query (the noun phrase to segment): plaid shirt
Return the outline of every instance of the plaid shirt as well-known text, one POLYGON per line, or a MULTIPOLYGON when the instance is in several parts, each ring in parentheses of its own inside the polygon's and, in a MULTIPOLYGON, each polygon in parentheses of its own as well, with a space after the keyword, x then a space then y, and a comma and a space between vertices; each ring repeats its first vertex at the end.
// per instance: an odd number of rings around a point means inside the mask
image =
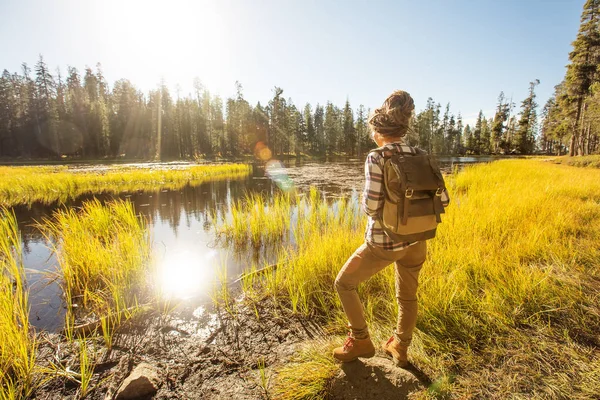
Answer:
MULTIPOLYGON (((371 244, 380 247, 384 250, 389 250, 396 251, 401 250, 418 242, 395 242, 385 233, 377 219, 379 212, 382 208, 384 203, 383 174, 383 169, 385 158, 376 152, 371 151, 368 155, 365 164, 365 187, 362 199, 362 206, 363 210, 368 216, 368 221, 364 239, 371 244)), ((411 149, 404 141, 386 144, 382 149, 386 148, 391 150, 395 148, 406 154, 412 154, 411 149)), ((446 191, 444 191, 441 198, 443 206, 446 207, 449 203, 449 198, 446 191)))

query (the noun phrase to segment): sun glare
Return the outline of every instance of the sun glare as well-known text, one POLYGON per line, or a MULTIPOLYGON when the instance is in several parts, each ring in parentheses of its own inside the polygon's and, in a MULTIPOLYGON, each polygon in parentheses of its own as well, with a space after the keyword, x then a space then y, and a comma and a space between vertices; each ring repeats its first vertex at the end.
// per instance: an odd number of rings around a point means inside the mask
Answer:
POLYGON ((205 294, 210 290, 210 286, 215 277, 216 261, 217 252, 213 250, 203 254, 188 250, 167 252, 158 263, 157 277, 159 290, 165 298, 185 299, 205 294))
POLYGON ((186 95, 192 88, 194 77, 198 77, 212 89, 219 90, 223 80, 223 70, 228 68, 229 63, 227 26, 223 12, 217 2, 174 0, 168 2, 152 0, 130 0, 122 2, 108 1, 104 6, 104 12, 110 14, 116 20, 110 33, 114 38, 111 42, 120 59, 114 62, 144 64, 143 81, 154 80, 155 87, 163 78, 169 86, 179 85, 186 95))

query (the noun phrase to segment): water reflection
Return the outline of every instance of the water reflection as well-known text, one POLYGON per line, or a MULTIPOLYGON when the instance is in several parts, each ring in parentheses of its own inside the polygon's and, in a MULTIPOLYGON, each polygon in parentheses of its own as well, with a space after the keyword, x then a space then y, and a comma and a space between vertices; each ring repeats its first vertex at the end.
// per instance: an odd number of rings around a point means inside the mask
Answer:
MULTIPOLYGON (((337 197, 350 194, 356 200, 364 185, 363 160, 324 163, 293 160, 270 166, 255 164, 251 176, 235 180, 205 183, 195 187, 187 186, 179 190, 165 190, 154 192, 137 192, 114 195, 100 194, 84 196, 63 206, 35 204, 30 207, 19 206, 14 208, 22 235, 25 265, 31 290, 31 324, 42 329, 55 330, 61 326, 64 314, 57 280, 45 274, 57 270, 56 261, 49 249, 50 245, 34 224, 50 217, 53 211, 66 207, 80 207, 84 201, 96 198, 103 202, 116 198, 131 200, 136 212, 147 219, 153 242, 155 279, 156 288, 166 296, 204 301, 209 298, 212 283, 219 277, 220 271, 230 279, 235 279, 254 262, 271 264, 275 262, 277 245, 255 249, 250 247, 239 253, 216 239, 213 224, 214 217, 227 215, 231 202, 242 198, 247 192, 260 192, 271 196, 277 191, 295 188, 300 192, 306 191, 310 186, 315 186, 329 197, 337 197)), ((440 162, 447 171, 462 160, 454 158, 440 162)), ((465 161, 472 162, 490 161, 494 158, 477 158, 465 161)))

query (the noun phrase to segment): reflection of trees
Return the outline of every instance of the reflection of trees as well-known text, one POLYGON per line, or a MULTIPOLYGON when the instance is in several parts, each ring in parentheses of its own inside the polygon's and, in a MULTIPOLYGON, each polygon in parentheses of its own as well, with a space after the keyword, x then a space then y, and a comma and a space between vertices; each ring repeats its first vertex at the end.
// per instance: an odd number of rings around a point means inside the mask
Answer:
POLYGON ((215 212, 226 213, 229 208, 230 201, 242 198, 247 191, 273 191, 273 186, 269 180, 254 180, 248 177, 235 180, 206 182, 197 186, 188 185, 178 190, 166 190, 150 192, 123 193, 119 195, 106 194, 86 195, 78 198, 63 205, 56 204, 46 205, 39 203, 35 203, 30 206, 17 206, 13 207, 23 239, 24 250, 29 252, 29 242, 43 240, 42 235, 35 225, 46 218, 50 218, 55 210, 62 208, 81 207, 84 202, 95 198, 104 203, 117 198, 131 201, 137 213, 145 217, 150 225, 157 220, 168 223, 176 236, 182 223, 189 228, 194 220, 202 223, 203 229, 207 232, 212 229, 211 216, 215 212))

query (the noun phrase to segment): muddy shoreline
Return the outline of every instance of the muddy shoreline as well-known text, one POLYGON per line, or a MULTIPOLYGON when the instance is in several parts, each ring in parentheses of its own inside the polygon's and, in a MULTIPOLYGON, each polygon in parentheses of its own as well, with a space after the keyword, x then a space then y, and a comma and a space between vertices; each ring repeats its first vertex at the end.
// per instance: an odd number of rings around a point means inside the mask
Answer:
MULTIPOLYGON (((112 350, 105 347, 101 336, 86 339, 89 348, 94 349, 96 360, 91 384, 93 388, 85 399, 114 399, 121 383, 136 365, 147 363, 159 370, 160 384, 155 396, 145 398, 164 399, 219 399, 223 398, 250 399, 268 398, 268 392, 260 384, 260 368, 264 368, 270 377, 274 368, 283 365, 304 341, 315 339, 323 334, 322 330, 314 320, 295 315, 271 302, 253 303, 237 301, 231 313, 221 308, 214 308, 197 317, 192 309, 178 310, 165 315, 157 313, 130 321, 120 328, 114 338, 112 350)), ((41 332, 39 338, 38 363, 46 366, 60 364, 68 371, 78 372, 80 367, 78 345, 55 333, 41 332)), ((80 399, 79 385, 74 379, 57 373, 49 376, 49 380, 36 391, 34 399, 80 399)))

